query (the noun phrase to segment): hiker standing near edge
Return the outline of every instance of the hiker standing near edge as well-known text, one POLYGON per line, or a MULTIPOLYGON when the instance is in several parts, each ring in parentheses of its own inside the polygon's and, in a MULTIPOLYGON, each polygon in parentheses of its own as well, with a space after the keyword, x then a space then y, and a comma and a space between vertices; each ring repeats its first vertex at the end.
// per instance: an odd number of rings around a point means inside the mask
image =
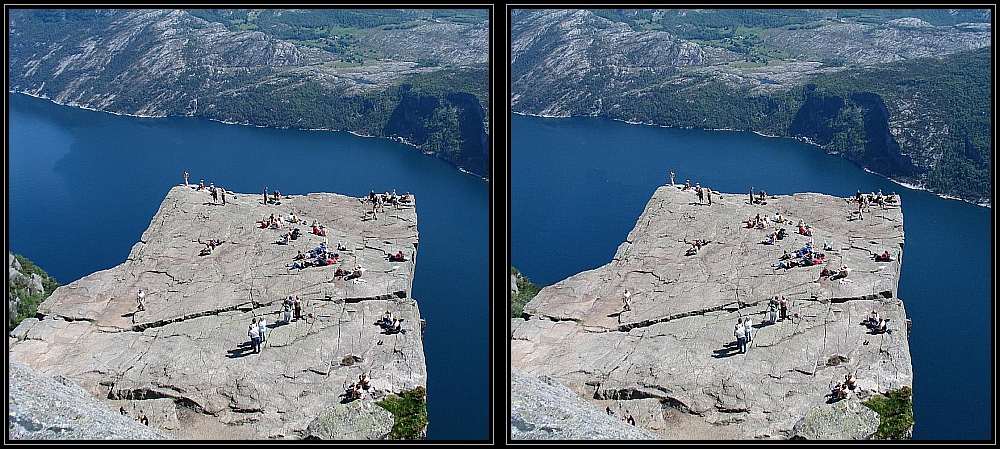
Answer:
POLYGON ((302 302, 298 296, 296 296, 294 302, 294 312, 295 320, 297 321, 301 319, 302 302))
POLYGON ((747 342, 748 344, 752 343, 753 339, 753 334, 752 321, 751 317, 748 315, 744 317, 744 327, 746 335, 747 342))
POLYGON ((673 188, 674 184, 674 180, 675 174, 671 169, 669 173, 670 179, 670 184, 673 188))
POLYGON ((145 310, 144 303, 144 299, 146 294, 143 289, 139 289, 137 295, 137 302, 138 304, 137 311, 143 311, 145 310))
POLYGON ((226 205, 226 190, 220 187, 220 188, 217 189, 221 191, 221 193, 222 205, 226 205))
POLYGON ((186 171, 183 172, 184 179, 184 183, 185 187, 188 187, 189 185, 188 181, 189 175, 190 174, 186 171))
POLYGON ((623 311, 630 311, 631 309, 631 303, 630 299, 632 295, 632 293, 627 289, 625 289, 623 296, 623 300, 624 304, 623 307, 623 311))
POLYGON ((259 317, 258 324, 258 328, 260 336, 262 346, 266 341, 266 330, 267 332, 266 323, 266 319, 262 313, 259 317))
POLYGON ((267 191, 268 193, 268 188, 266 185, 263 192, 263 200, 265 205, 268 204, 268 197, 267 191))
POLYGON ((261 349, 261 344, 260 333, 258 325, 258 321, 257 317, 254 317, 251 322, 248 329, 248 335, 251 339, 251 343, 255 353, 259 353, 261 349))
POLYGON ((283 312, 284 320, 285 324, 289 324, 291 322, 292 310, 292 301, 290 296, 288 300, 283 301, 283 312))
POLYGON ((737 339, 738 345, 741 353, 745 353, 747 345, 746 331, 743 325, 743 319, 744 318, 740 317, 737 322, 734 329, 734 335, 737 339))

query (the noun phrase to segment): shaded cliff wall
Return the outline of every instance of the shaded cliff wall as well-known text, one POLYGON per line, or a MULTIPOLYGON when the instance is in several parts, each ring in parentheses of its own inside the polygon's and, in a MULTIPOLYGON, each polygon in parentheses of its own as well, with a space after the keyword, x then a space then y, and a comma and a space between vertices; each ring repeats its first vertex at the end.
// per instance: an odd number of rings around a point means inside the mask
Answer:
POLYGON ((826 148, 830 153, 839 154, 856 164, 886 176, 908 178, 921 172, 909 156, 902 153, 900 145, 890 132, 889 123, 890 113, 883 98, 878 94, 866 92, 843 95, 816 90, 814 84, 805 88, 805 99, 788 128, 788 135, 807 139, 826 148))
POLYGON ((433 95, 412 90, 410 85, 403 85, 400 100, 383 129, 383 134, 392 137, 398 137, 421 148, 425 153, 433 154, 477 176, 487 177, 490 169, 488 134, 486 130, 486 114, 476 95, 465 93, 450 93, 443 96, 433 95))

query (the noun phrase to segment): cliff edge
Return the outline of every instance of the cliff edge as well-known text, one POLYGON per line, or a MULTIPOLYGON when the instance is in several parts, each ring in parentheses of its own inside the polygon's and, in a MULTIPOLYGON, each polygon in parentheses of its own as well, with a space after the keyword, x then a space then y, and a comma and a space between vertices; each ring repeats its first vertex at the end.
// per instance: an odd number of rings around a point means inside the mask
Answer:
MULTIPOLYGON (((27 318, 10 335, 8 356, 44 374, 62 376, 79 385, 113 409, 143 410, 153 427, 181 439, 292 439, 314 437, 308 430, 313 421, 349 404, 344 393, 365 372, 372 379, 363 401, 373 402, 390 395, 426 385, 426 369, 422 343, 422 323, 417 304, 410 294, 418 240, 414 198, 398 208, 388 205, 373 220, 370 204, 359 198, 327 193, 287 196, 265 204, 262 194, 227 193, 225 205, 192 185, 171 188, 150 224, 124 263, 58 288, 38 309, 41 319, 27 318), (318 247, 325 239, 340 258, 334 265, 290 268, 295 256, 318 247), (266 339, 259 354, 252 349, 247 332, 253 316, 266 317, 266 339), (404 332, 388 334, 375 322, 388 310, 401 319, 404 332), (302 299, 302 318, 284 322, 283 301, 290 296, 302 299), (294 213, 301 220, 276 229, 260 227, 264 218, 294 213), (366 269, 361 277, 336 276, 337 267, 349 271, 359 264, 366 269), (281 235, 298 227, 303 235, 284 244, 276 243, 281 235), (326 238, 311 233, 314 221, 328 229, 326 238), (146 291, 144 310, 137 310, 137 291, 146 291), (405 261, 389 261, 389 254, 404 253, 405 261), (208 240, 222 241, 213 250, 208 251, 208 240)), ((383 437, 387 430, 365 436, 374 439, 383 437)))
MULTIPOLYGON (((512 319, 511 365, 531 375, 546 375, 570 388, 600 410, 629 410, 639 425, 667 439, 775 439, 824 437, 799 432, 803 418, 827 411, 836 400, 831 392, 852 373, 858 382, 838 410, 858 410, 855 404, 875 394, 912 386, 912 369, 908 345, 909 324, 902 301, 896 296, 904 237, 900 202, 872 206, 860 216, 854 199, 809 193, 772 197, 752 205, 747 194, 714 194, 711 206, 692 191, 665 185, 658 188, 612 261, 544 288, 524 308, 524 319, 512 319), (825 254, 822 264, 787 268, 777 267, 786 251, 792 255, 813 241, 815 252, 825 254), (753 338, 744 354, 737 345, 733 330, 740 316, 751 317, 753 338), (770 322, 769 303, 774 296, 788 299, 787 317, 770 322), (747 219, 780 214, 786 220, 763 229, 747 228, 747 219), (874 309, 888 321, 888 332, 875 333, 863 322, 874 309), (784 227, 789 235, 770 244, 762 243, 767 235, 784 227), (824 267, 836 272, 844 265, 852 269, 846 277, 822 276, 824 267), (812 237, 797 233, 800 220, 813 231, 812 237), (625 311, 623 300, 626 288, 631 292, 631 307, 625 311), (892 261, 875 261, 874 256, 888 251, 892 261), (694 252, 694 240, 708 241, 694 252)), ((869 418, 862 427, 827 437, 861 439, 875 434, 869 418)))

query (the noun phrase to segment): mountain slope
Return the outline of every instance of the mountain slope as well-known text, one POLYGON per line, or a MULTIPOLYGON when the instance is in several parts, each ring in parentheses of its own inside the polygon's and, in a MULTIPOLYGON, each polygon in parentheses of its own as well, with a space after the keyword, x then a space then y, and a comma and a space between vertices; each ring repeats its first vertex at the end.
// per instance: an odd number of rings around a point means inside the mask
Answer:
POLYGON ((489 172, 488 70, 489 50, 487 10, 402 10, 356 10, 272 10, 45 10, 11 9, 8 33, 9 90, 51 99, 58 103, 120 114, 153 117, 189 115, 232 123, 289 128, 346 130, 365 135, 397 138, 444 158, 470 172, 485 177, 489 172), (407 92, 420 92, 436 97, 431 110, 412 111, 422 119, 406 128, 386 128, 390 117, 406 104, 407 92), (449 137, 428 145, 425 137, 437 133, 449 137))
POLYGON ((556 116, 603 116, 631 122, 680 127, 741 129, 811 141, 873 172, 938 193, 988 205, 992 198, 991 10, 513 10, 511 17, 511 104, 514 113, 556 116))

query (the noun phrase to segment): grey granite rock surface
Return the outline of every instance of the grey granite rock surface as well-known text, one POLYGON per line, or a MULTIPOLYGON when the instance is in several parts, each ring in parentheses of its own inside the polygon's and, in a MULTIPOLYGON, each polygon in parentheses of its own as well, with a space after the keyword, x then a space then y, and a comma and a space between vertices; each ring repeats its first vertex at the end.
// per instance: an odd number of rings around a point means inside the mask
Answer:
POLYGON ((511 367, 511 440, 617 440, 658 439, 658 436, 641 428, 628 424, 620 418, 597 410, 572 391, 558 382, 546 376, 533 376, 525 373, 517 368, 511 367))
POLYGON ((712 206, 698 200, 695 192, 665 185, 658 188, 610 263, 543 288, 523 309, 528 318, 511 320, 511 364, 533 376, 550 376, 602 410, 610 402, 638 410, 638 401, 658 400, 661 410, 640 423, 667 436, 670 414, 701 421, 729 439, 790 439, 794 425, 829 399, 831 391, 850 371, 857 376, 859 396, 913 385, 908 339, 909 324, 902 301, 896 296, 903 242, 903 224, 899 201, 884 208, 875 205, 860 218, 851 199, 805 192, 768 198, 765 204, 749 204, 749 194, 714 193, 712 206), (827 256, 821 265, 784 269, 773 266, 786 251, 793 253, 811 241, 827 256), (745 354, 740 352, 733 333, 739 317, 751 317, 754 337, 745 354), (789 318, 770 323, 767 301, 775 295, 789 300, 789 318), (874 308, 889 321, 889 333, 872 334, 862 322, 874 308), (772 217, 780 212, 788 222, 764 229, 747 229, 745 221, 758 215, 772 217), (844 265, 853 269, 845 279, 819 276, 824 266, 834 270, 844 265), (784 227, 790 235, 772 245, 761 244, 766 234, 784 227), (709 241, 696 254, 686 255, 695 238, 709 241), (799 220, 813 229, 813 237, 797 234, 799 220), (623 290, 631 290, 631 310, 623 310, 623 290), (891 262, 876 262, 872 257, 887 250, 892 256, 891 262))
POLYGON ((415 200, 398 208, 387 206, 372 219, 370 205, 357 198, 323 192, 284 197, 276 204, 263 202, 263 194, 227 193, 225 206, 205 191, 179 185, 170 190, 150 224, 123 263, 60 287, 38 308, 44 319, 26 319, 10 334, 8 355, 47 375, 65 376, 117 410, 122 403, 159 410, 151 423, 186 439, 295 439, 305 437, 307 426, 341 400, 341 394, 366 371, 376 391, 397 393, 427 384, 419 308, 410 294, 418 239, 415 200), (287 268, 299 251, 306 253, 325 240, 311 233, 313 222, 326 226, 329 245, 346 244, 336 265, 301 269, 287 268), (266 316, 267 337, 260 353, 254 353, 247 334, 252 317, 266 316), (288 216, 293 211, 303 222, 278 229, 261 229, 260 222, 272 214, 288 216), (282 301, 292 295, 303 300, 302 319, 283 322, 282 301), (388 309, 402 321, 405 333, 385 334, 376 322, 388 309), (337 267, 351 270, 357 264, 367 269, 357 280, 334 275, 337 267), (281 234, 298 227, 304 235, 286 245, 275 244, 281 234), (200 255, 210 238, 224 241, 212 253, 200 255), (137 311, 137 290, 146 290, 145 310, 137 311), (392 263, 386 256, 403 251, 406 261, 392 263))
POLYGON ((134 415, 126 416, 110 408, 85 390, 62 376, 50 377, 42 374, 16 360, 11 360, 8 367, 8 439, 13 440, 130 440, 173 439, 171 435, 156 428, 139 423, 134 415))

